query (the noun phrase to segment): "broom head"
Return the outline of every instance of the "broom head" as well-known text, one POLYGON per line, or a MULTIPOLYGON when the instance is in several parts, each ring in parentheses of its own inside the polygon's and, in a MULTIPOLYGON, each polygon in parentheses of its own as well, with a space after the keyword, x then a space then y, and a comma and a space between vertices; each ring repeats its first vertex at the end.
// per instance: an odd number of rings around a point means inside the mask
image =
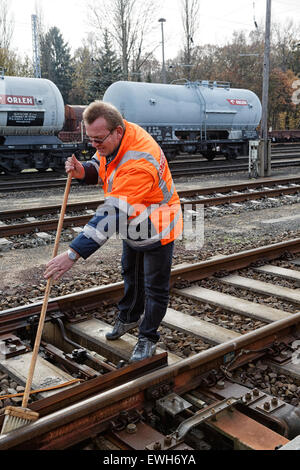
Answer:
POLYGON ((2 429, 0 434, 6 434, 17 429, 27 425, 37 420, 39 416, 39 413, 33 411, 27 408, 19 407, 8 406, 5 408, 4 415, 5 415, 2 429))

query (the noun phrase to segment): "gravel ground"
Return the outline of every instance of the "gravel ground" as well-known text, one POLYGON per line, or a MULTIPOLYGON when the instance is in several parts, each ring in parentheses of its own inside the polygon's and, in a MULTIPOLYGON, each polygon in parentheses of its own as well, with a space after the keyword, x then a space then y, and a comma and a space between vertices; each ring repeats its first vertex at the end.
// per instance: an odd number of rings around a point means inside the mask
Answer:
MULTIPOLYGON (((269 224, 265 221, 299 214, 300 203, 268 207, 264 203, 254 208, 246 204, 244 210, 238 209, 238 213, 225 215, 222 210, 213 217, 205 215, 204 230, 204 244, 201 249, 193 250, 188 249, 184 240, 176 242, 175 247, 173 265, 185 262, 198 262, 216 255, 229 254, 267 244, 299 237, 299 220, 293 219, 288 222, 269 224)), ((27 241, 22 237, 22 243, 30 248, 20 250, 16 249, 0 253, 0 309, 33 301, 43 293, 45 282, 43 275, 45 264, 51 259, 53 246, 42 241, 32 240, 27 241)), ((64 278, 53 286, 53 295, 60 295, 93 286, 111 283, 121 280, 120 271, 120 265, 122 245, 120 240, 111 239, 98 251, 87 260, 80 260, 64 278)), ((63 190, 50 189, 46 192, 42 190, 32 194, 27 192, 21 193, 9 193, 5 209, 41 204, 49 204, 60 203, 63 190)), ((199 176, 185 179, 179 178, 176 182, 177 189, 218 185, 225 182, 232 183, 247 181, 247 175, 228 174, 224 175, 199 176)), ((93 187, 81 187, 72 188, 69 200, 74 201, 81 199, 102 197, 101 189, 93 187)), ((64 251, 73 237, 71 230, 65 230, 60 245, 59 252, 64 251)), ((289 173, 278 170, 272 173, 272 177, 282 176, 287 177, 289 173)), ((289 174, 295 176, 300 169, 292 169, 289 174)), ((54 239, 55 232, 50 232, 54 239)), ((4 198, 4 194, 0 194, 0 198, 4 198)))
MULTIPOLYGON (((235 253, 240 251, 299 237, 300 233, 299 220, 295 219, 270 224, 265 221, 299 215, 300 203, 295 201, 292 204, 254 207, 250 205, 243 210, 239 209, 233 213, 218 212, 215 216, 206 216, 204 226, 204 244, 201 249, 189 250, 184 240, 176 242, 175 246, 173 266, 185 262, 193 263, 208 259, 216 255, 225 255, 235 253)), ((0 310, 30 303, 42 299, 46 282, 43 277, 44 266, 51 259, 53 246, 48 244, 43 244, 24 249, 13 249, 7 252, 0 253, 0 310)), ((97 252, 86 261, 80 260, 62 279, 54 284, 51 293, 52 297, 79 291, 90 287, 108 284, 121 280, 120 267, 122 245, 120 240, 111 239, 97 252)), ((180 309, 207 321, 210 321, 243 334, 252 329, 262 326, 262 322, 229 313, 195 301, 171 296, 170 307, 180 309)), ((204 342, 181 332, 161 327, 161 340, 159 346, 184 358, 211 347, 204 342)), ((5 199, 5 209, 31 206, 41 204, 53 204, 61 202, 63 190, 48 190, 47 193, 40 191, 31 194, 27 192, 7 195, 0 194, 0 202, 5 199)), ((285 396, 293 404, 299 399, 300 393, 298 386, 278 376, 266 378, 270 371, 265 370, 261 382, 272 392, 276 389, 277 396, 285 396)), ((213 186, 218 184, 244 182, 248 176, 227 175, 207 176, 184 179, 180 178, 176 185, 178 189, 189 188, 196 186, 213 186)), ((201 285, 207 287, 213 286, 224 292, 251 300, 255 294, 239 289, 238 293, 233 287, 223 285, 216 277, 209 280, 201 281, 201 285)), ((88 198, 94 199, 99 196, 99 188, 73 188, 69 200, 73 202, 88 198)), ((103 320, 112 323, 117 312, 115 305, 97 313, 103 320)), ((0 375, 0 394, 7 393, 8 388, 15 390, 18 384, 8 382, 8 377, 0 375)), ((283 308, 276 299, 265 299, 256 295, 257 301, 279 308, 283 308)), ((300 174, 300 169, 296 168, 287 173, 283 171, 273 172, 272 177, 295 175, 300 174)), ((68 240, 73 236, 66 230, 58 252, 64 251, 68 245, 68 240)), ((295 306, 284 303, 284 308, 292 312, 297 311, 295 306)), ((289 260, 282 260, 277 263, 284 267, 289 267, 289 260)), ((267 280, 267 276, 255 272, 256 279, 267 280)), ((281 285, 291 286, 291 281, 280 281, 281 285)), ((9 404, 4 401, 0 402, 0 407, 9 404)), ((252 370, 247 371, 248 376, 256 366, 252 366, 252 370)), ((251 270, 247 270, 248 276, 252 275, 251 270)))
POLYGON ((233 374, 233 379, 250 388, 258 388, 264 392, 276 397, 294 406, 299 406, 300 400, 300 381, 281 372, 276 371, 267 364, 260 360, 258 361, 249 363, 247 366, 237 369, 233 374))

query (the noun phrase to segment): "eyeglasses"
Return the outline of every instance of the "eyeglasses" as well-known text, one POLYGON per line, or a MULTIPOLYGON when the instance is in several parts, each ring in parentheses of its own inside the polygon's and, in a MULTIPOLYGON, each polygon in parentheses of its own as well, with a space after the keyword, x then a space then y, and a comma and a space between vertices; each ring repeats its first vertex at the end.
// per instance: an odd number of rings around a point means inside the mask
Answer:
POLYGON ((95 138, 89 137, 90 142, 95 142, 96 144, 100 144, 104 143, 104 142, 114 130, 114 129, 112 130, 102 139, 95 138))

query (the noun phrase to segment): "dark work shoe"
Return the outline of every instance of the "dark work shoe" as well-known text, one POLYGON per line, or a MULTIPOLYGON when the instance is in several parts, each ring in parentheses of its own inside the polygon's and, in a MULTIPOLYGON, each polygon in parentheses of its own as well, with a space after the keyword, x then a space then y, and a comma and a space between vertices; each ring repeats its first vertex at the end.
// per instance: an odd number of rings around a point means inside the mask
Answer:
POLYGON ((115 340, 119 338, 128 332, 140 325, 140 320, 136 322, 128 323, 124 323, 117 319, 112 331, 113 332, 106 333, 106 339, 111 340, 115 340))
POLYGON ((154 355, 156 348, 156 343, 153 342, 147 338, 143 336, 141 336, 138 341, 134 349, 131 357, 129 363, 134 362, 142 360, 150 357, 154 355))

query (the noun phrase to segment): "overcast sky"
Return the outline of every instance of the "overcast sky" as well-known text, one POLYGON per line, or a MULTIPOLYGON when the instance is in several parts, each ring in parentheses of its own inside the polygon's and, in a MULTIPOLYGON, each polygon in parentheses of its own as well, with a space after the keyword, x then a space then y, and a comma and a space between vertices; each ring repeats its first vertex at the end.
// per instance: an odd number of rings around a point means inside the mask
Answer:
MULTIPOLYGON (((200 0, 200 24, 199 33, 194 44, 223 44, 232 37, 232 33, 239 30, 250 31, 254 28, 254 18, 259 23, 265 24, 266 0, 200 0)), ((72 51, 79 47, 89 31, 87 20, 87 0, 39 0, 42 8, 45 25, 49 27, 56 26, 60 29, 64 39, 69 45, 72 51)), ((9 11, 13 14, 15 25, 13 44, 16 51, 20 54, 32 55, 31 14, 35 13, 35 6, 36 0, 9 0, 9 11)), ((181 0, 160 0, 160 6, 157 11, 157 20, 163 16, 166 20, 164 24, 165 42, 165 60, 171 59, 175 56, 179 49, 182 36, 181 5, 181 0)), ((300 0, 272 0, 272 21, 286 23, 288 19, 293 19, 295 24, 300 24, 300 0)), ((153 36, 153 44, 161 45, 161 26, 158 21, 153 36)), ((157 46, 156 55, 160 59, 161 46, 157 46)), ((300 37, 295 39, 300 41, 300 37)))

